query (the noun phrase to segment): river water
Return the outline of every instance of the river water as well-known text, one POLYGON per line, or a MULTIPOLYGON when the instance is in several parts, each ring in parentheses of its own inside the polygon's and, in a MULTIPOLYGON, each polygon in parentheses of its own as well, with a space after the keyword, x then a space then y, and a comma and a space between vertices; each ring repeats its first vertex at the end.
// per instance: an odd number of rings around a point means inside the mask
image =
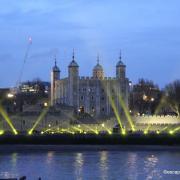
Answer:
POLYGON ((43 180, 58 180, 62 179, 64 180, 69 179, 76 180, 94 180, 98 179, 103 180, 114 180, 118 179, 127 180, 148 180, 152 179, 154 180, 163 179, 167 180, 180 179, 180 153, 179 149, 175 150, 167 149, 162 150, 162 148, 156 150, 149 148, 144 149, 143 147, 135 149, 127 146, 123 151, 121 148, 104 150, 99 149, 95 150, 83 150, 79 145, 79 149, 73 150, 73 146, 68 150, 66 149, 56 150, 56 148, 44 150, 39 149, 35 150, 23 150, 23 145, 21 148, 21 152, 12 146, 11 148, 0 150, 0 178, 7 178, 25 176, 30 180, 36 180, 39 176, 43 180))

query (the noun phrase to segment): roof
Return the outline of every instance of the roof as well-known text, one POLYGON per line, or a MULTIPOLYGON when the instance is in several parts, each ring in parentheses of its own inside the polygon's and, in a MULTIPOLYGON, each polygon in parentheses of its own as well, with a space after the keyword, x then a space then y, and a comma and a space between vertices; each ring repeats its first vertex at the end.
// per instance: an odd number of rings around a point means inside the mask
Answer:
POLYGON ((102 70, 103 72, 103 68, 98 62, 96 66, 94 66, 93 70, 98 71, 98 70, 102 70))
POLYGON ((58 72, 60 72, 60 70, 56 64, 55 65, 53 68, 53 71, 58 72))
POLYGON ((116 65, 116 67, 126 67, 126 66, 120 59, 116 65))
POLYGON ((74 59, 70 62, 69 67, 79 67, 76 61, 74 59))

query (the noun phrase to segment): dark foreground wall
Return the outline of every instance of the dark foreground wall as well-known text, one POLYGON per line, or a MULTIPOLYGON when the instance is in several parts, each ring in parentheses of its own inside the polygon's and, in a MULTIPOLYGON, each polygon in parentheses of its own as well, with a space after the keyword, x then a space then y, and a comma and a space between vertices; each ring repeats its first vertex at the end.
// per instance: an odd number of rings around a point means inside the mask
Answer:
POLYGON ((124 135, 84 135, 78 134, 72 135, 66 134, 62 134, 60 135, 31 135, 33 136, 20 135, 14 136, 16 135, 8 135, 0 136, 0 144, 27 144, 52 145, 60 144, 69 145, 74 144, 78 145, 79 144, 84 145, 82 144, 91 145, 142 145, 180 145, 180 135, 167 135, 169 134, 161 135, 132 135, 134 134, 122 136, 124 135))

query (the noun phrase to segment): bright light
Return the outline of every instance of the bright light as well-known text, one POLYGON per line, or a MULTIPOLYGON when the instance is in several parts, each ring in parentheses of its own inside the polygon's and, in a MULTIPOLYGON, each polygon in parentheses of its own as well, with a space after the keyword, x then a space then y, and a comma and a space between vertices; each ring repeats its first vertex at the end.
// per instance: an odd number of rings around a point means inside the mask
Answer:
POLYGON ((169 134, 173 135, 171 134, 173 134, 175 133, 171 130, 170 129, 169 134))
POLYGON ((148 97, 144 94, 143 96, 143 100, 146 101, 148 97))
POLYGON ((30 131, 29 130, 28 135, 32 135, 32 131, 30 131))
POLYGON ((145 129, 144 134, 148 134, 148 131, 146 130, 145 129))
POLYGON ((79 128, 82 126, 78 125, 78 129, 79 128))
POLYGON ((105 126, 103 122, 101 125, 103 128, 105 126))
POLYGON ((126 133, 126 131, 124 130, 122 130, 122 135, 125 135, 126 133))
POLYGON ((157 134, 160 134, 160 131, 156 131, 157 134))
POLYGON ((44 134, 43 130, 42 132, 41 130, 41 134, 44 134))
POLYGON ((48 103, 46 102, 44 102, 44 107, 47 107, 48 105, 48 103))
POLYGON ((152 103, 155 99, 153 98, 151 98, 152 103))
POLYGON ((51 124, 49 124, 48 127, 51 127, 51 124))
POLYGON ((0 130, 0 135, 3 135, 4 134, 4 130, 0 130))
POLYGON ((9 98, 13 98, 15 96, 11 93, 8 93, 7 96, 9 98))

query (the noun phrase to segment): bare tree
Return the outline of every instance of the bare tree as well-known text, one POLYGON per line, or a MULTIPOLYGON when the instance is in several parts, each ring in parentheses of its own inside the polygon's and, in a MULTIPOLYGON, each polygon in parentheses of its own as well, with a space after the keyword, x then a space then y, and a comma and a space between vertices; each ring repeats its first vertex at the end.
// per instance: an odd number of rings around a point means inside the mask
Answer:
POLYGON ((180 80, 177 80, 169 84, 165 87, 165 92, 167 106, 168 104, 172 110, 176 113, 177 113, 178 116, 180 116, 180 80))

